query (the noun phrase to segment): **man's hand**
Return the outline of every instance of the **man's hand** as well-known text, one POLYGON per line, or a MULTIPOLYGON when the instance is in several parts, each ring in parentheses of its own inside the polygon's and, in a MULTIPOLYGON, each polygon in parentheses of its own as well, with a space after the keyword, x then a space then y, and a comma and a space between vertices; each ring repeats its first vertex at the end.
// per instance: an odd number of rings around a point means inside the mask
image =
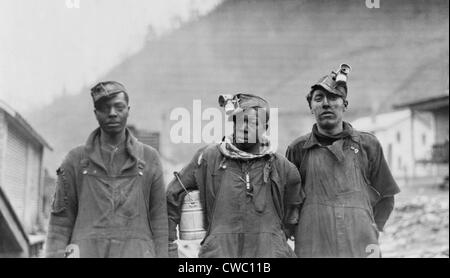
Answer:
POLYGON ((286 224, 284 228, 284 231, 287 239, 294 240, 295 230, 297 225, 291 224, 286 224))

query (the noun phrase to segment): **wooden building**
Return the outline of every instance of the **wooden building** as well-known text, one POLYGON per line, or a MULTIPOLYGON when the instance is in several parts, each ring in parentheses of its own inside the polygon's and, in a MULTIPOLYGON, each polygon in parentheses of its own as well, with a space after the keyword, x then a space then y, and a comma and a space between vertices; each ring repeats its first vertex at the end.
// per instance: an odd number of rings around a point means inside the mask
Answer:
POLYGON ((425 112, 433 114, 434 136, 434 141, 430 151, 431 155, 429 160, 418 161, 421 163, 429 163, 437 165, 437 175, 443 178, 448 187, 449 165, 449 92, 448 90, 443 94, 414 100, 396 105, 395 108, 410 108, 413 118, 425 112))
POLYGON ((42 210, 42 194, 43 168, 42 163, 44 148, 51 149, 49 145, 27 122, 24 118, 5 103, 0 100, 0 239, 0 257, 19 256, 23 257, 34 256, 37 251, 43 243, 44 237, 41 233, 43 223, 40 222, 42 210))

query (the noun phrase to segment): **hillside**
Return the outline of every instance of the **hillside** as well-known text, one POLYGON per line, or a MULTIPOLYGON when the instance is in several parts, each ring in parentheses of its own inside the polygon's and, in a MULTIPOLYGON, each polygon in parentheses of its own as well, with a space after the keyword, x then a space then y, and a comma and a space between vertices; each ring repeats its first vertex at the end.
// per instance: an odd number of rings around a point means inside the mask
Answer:
MULTIPOLYGON (((189 144, 175 145, 170 143, 168 135, 172 122, 168 120, 170 111, 176 107, 185 107, 191 111, 193 99, 201 99, 203 108, 216 105, 218 93, 248 92, 265 96, 273 107, 279 107, 280 141, 280 151, 284 152, 285 146, 296 137, 310 129, 311 117, 304 97, 313 82, 344 61, 353 67, 349 83, 350 118, 391 109, 391 105, 402 100, 441 93, 448 88, 449 26, 447 0, 423 1, 419 0, 381 1, 381 9, 367 9, 363 0, 324 1, 314 0, 292 1, 284 0, 228 0, 208 15, 188 24, 157 41, 150 41, 136 54, 128 58, 99 80, 120 80, 129 88, 132 108, 131 122, 144 129, 162 131, 162 152, 165 157, 184 163, 198 146, 189 144)), ((31 122, 52 145, 56 151, 46 156, 45 164, 53 170, 60 163, 64 154, 73 146, 83 143, 89 132, 96 126, 88 86, 77 95, 59 97, 50 105, 27 115, 31 122)))

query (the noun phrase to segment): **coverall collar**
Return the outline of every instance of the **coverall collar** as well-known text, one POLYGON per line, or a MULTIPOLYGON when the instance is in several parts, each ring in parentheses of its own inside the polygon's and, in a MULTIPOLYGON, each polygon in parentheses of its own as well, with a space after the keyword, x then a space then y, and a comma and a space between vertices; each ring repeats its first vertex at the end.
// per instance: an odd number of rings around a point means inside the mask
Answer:
MULTIPOLYGON (((360 137, 358 133, 354 130, 350 123, 344 121, 343 124, 343 130, 349 133, 349 136, 354 142, 359 143, 360 141, 360 137)), ((320 145, 319 141, 315 135, 314 132, 311 132, 309 136, 309 137, 305 143, 302 148, 304 149, 308 149, 313 147, 317 145, 320 145)), ((316 125, 318 124, 314 124, 313 129, 316 125)))
MULTIPOLYGON (((100 137, 101 131, 99 127, 93 131, 89 136, 86 142, 85 147, 88 156, 90 160, 101 167, 106 171, 106 168, 102 159, 99 146, 100 142, 100 137)), ((138 162, 144 165, 146 163, 138 158, 138 140, 131 133, 127 127, 125 131, 126 136, 125 143, 125 148, 128 154, 131 158, 131 163, 126 162, 122 171, 127 169, 134 165, 138 162)))

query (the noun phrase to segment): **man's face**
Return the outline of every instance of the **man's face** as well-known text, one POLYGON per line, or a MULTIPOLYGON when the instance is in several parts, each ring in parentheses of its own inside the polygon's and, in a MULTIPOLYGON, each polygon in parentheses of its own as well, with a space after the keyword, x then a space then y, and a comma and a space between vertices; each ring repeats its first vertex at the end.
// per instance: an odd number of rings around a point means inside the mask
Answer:
POLYGON ((234 133, 235 143, 242 149, 247 149, 254 145, 255 143, 259 143, 262 136, 266 130, 266 122, 267 122, 265 110, 261 109, 258 110, 254 109, 247 109, 234 117, 234 133))
POLYGON ((118 93, 110 98, 100 99, 96 105, 95 114, 100 127, 105 133, 110 134, 116 134, 121 132, 125 129, 129 112, 129 106, 124 93, 118 93))
POLYGON ((317 124, 322 128, 326 130, 332 129, 336 127, 340 124, 342 124, 343 113, 345 112, 346 108, 345 102, 342 97, 322 90, 318 89, 313 92, 311 103, 311 110, 315 117, 317 124))

